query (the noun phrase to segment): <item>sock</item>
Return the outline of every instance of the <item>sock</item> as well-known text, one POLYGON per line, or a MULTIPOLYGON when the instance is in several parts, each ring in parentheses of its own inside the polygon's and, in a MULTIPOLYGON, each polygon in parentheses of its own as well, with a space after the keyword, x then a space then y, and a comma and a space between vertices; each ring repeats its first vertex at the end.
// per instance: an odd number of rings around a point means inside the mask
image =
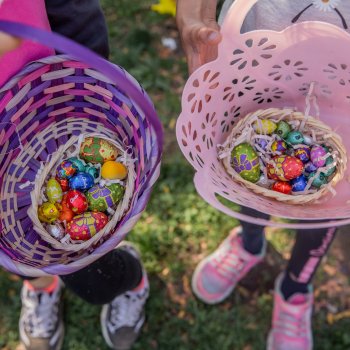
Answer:
POLYGON ((41 292, 52 293, 58 286, 59 280, 58 276, 54 276, 54 278, 53 282, 44 288, 35 288, 28 280, 24 281, 24 283, 29 290, 34 291, 41 292))
POLYGON ((263 231, 259 230, 255 231, 251 230, 247 231, 243 226, 242 234, 241 234, 243 246, 245 250, 254 255, 257 255, 261 253, 263 247, 264 241, 265 240, 263 231))
POLYGON ((286 273, 281 285, 281 291, 284 298, 287 301, 292 295, 297 293, 306 294, 308 293, 308 284, 301 283, 297 282, 294 281, 290 278, 288 273, 286 273))

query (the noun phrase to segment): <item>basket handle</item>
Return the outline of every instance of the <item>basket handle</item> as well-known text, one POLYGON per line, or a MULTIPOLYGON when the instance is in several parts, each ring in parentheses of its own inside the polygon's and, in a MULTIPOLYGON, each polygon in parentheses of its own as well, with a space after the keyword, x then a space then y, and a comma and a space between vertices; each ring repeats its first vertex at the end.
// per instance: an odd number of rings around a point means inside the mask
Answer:
POLYGON ((0 31, 2 31, 20 38, 31 40, 39 43, 43 45, 51 47, 74 58, 87 64, 96 70, 109 77, 112 81, 117 82, 123 79, 123 85, 117 87, 122 90, 142 109, 146 117, 152 126, 157 136, 157 141, 159 153, 158 160, 160 160, 163 144, 163 133, 162 126, 158 118, 153 105, 147 96, 146 98, 141 87, 139 88, 134 85, 124 71, 115 67, 114 65, 95 53, 89 49, 73 41, 58 34, 50 32, 15 22, 0 20, 0 31))
POLYGON ((252 223, 263 226, 275 227, 279 228, 302 229, 306 229, 329 228, 341 226, 350 224, 350 218, 343 219, 330 221, 320 222, 300 222, 290 223, 276 222, 264 219, 243 214, 230 209, 223 204, 217 199, 215 190, 211 184, 206 178, 204 172, 196 172, 194 179, 194 183, 197 191, 200 196, 213 207, 227 215, 242 221, 252 223))
POLYGON ((259 0, 235 0, 231 6, 227 14, 226 15, 222 25, 221 32, 223 35, 223 37, 231 37, 231 39, 233 35, 240 35, 241 28, 246 17, 249 12, 252 8, 259 0))

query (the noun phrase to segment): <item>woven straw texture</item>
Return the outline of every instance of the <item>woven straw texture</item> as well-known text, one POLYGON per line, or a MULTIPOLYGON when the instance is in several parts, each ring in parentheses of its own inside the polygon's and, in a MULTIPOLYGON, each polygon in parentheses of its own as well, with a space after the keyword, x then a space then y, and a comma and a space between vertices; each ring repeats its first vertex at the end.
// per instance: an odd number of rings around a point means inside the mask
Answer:
MULTIPOLYGON (((122 80, 119 87, 113 81, 85 64, 74 60, 67 56, 52 56, 29 65, 6 85, 0 92, 0 144, 1 148, 0 161, 0 184, 1 190, 0 213, 1 217, 0 252, 0 263, 7 269, 19 274, 37 276, 45 273, 64 274, 75 271, 87 265, 115 247, 126 235, 137 221, 147 202, 151 187, 159 174, 159 150, 157 146, 157 134, 151 127, 142 110, 123 92, 122 80), (135 160, 132 166, 136 172, 128 180, 133 191, 125 197, 123 218, 111 221, 101 234, 96 235, 91 246, 83 245, 82 249, 67 250, 39 234, 41 224, 34 219, 36 229, 27 213, 32 203, 31 194, 34 190, 36 181, 45 167, 51 168, 50 161, 81 135, 98 133, 106 138, 120 142, 123 149, 127 150, 130 157, 135 160)), ((144 98, 149 99, 140 86, 121 68, 115 67, 144 94, 144 98)), ((38 196, 34 195, 34 207, 38 202, 38 196)))
POLYGON ((306 118, 304 114, 290 110, 270 108, 266 110, 260 110, 249 114, 240 120, 232 131, 225 143, 225 145, 220 152, 226 156, 221 159, 226 170, 234 180, 242 184, 256 193, 285 203, 300 205, 317 201, 324 195, 332 191, 332 187, 336 185, 343 177, 347 166, 347 159, 346 150, 340 137, 326 125, 316 118, 310 117, 306 118), (243 179, 239 174, 235 172, 231 164, 231 152, 236 145, 243 142, 250 142, 245 133, 247 126, 251 126, 258 118, 261 120, 273 120, 278 121, 282 119, 288 122, 292 121, 295 122, 303 123, 303 131, 312 130, 317 137, 328 145, 332 147, 336 156, 336 171, 330 183, 324 186, 316 192, 302 195, 298 194, 292 195, 288 195, 268 189, 243 179))
MULTIPOLYGON (((248 13, 258 0, 236 0, 230 9, 221 28, 222 40, 219 46, 217 59, 202 66, 189 77, 182 95, 182 109, 176 128, 178 142, 183 153, 196 172, 194 180, 197 191, 209 204, 227 214, 242 220, 265 225, 309 228, 350 223, 350 188, 349 184, 350 172, 346 169, 343 179, 335 185, 336 195, 328 194, 322 197, 322 203, 310 203, 302 206, 284 203, 256 194, 249 189, 232 180, 217 155, 217 146, 222 145, 238 122, 248 114, 260 109, 277 108, 290 108, 297 111, 305 112, 305 97, 313 84, 320 112, 320 120, 342 137, 346 151, 350 149, 350 125, 348 121, 350 97, 349 90, 350 54, 350 35, 341 28, 323 22, 309 22, 294 24, 281 32, 262 30, 241 33, 241 27, 248 13), (235 212, 223 202, 220 198, 275 216, 309 221, 298 225, 270 221, 248 216, 235 212), (331 223, 315 224, 316 220, 333 219, 331 223)), ((316 113, 312 110, 308 115, 316 113)))

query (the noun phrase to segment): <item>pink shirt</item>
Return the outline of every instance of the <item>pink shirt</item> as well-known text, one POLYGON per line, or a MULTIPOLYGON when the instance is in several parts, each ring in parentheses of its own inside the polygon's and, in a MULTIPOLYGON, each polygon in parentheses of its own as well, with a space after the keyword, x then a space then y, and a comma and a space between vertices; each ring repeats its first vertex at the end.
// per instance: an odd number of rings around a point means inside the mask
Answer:
MULTIPOLYGON (((46 12, 44 0, 4 0, 0 8, 0 19, 19 22, 43 29, 50 30, 50 27, 46 12)), ((2 56, 0 60, 0 87, 10 78, 23 68, 27 63, 37 59, 51 55, 55 52, 52 49, 30 41, 24 40, 17 49, 2 56)))

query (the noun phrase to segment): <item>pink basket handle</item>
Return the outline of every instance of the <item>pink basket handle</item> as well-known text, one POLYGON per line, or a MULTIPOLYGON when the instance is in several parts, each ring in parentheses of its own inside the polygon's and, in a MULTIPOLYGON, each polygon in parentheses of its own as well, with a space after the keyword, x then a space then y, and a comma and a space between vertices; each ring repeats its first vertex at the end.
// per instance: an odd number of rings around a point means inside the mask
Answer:
MULTIPOLYGON (((143 111, 147 120, 149 121, 157 135, 158 153, 158 160, 160 160, 163 143, 163 135, 162 126, 153 106, 147 95, 142 92, 143 90, 136 86, 129 78, 124 71, 106 60, 89 49, 80 45, 73 41, 60 35, 19 23, 10 21, 4 21, 0 20, 0 31, 22 38, 34 41, 53 48, 63 53, 67 54, 76 59, 87 64, 108 77, 113 81, 117 83, 121 81, 124 83, 119 88, 127 94, 143 111)), ((153 170, 155 170, 156 165, 153 170)))
POLYGON ((231 38, 234 36, 240 35, 241 28, 246 17, 249 12, 258 1, 259 0, 235 0, 231 6, 226 16, 222 25, 221 32, 223 35, 223 37, 231 38))
POLYGON ((350 224, 350 218, 345 219, 322 222, 298 223, 290 223, 276 222, 243 214, 230 209, 223 204, 218 200, 215 192, 213 188, 206 177, 204 172, 196 172, 194 179, 194 183, 197 191, 201 197, 213 207, 227 215, 242 221, 252 223, 263 226, 267 226, 280 228, 301 229, 306 229, 329 228, 346 225, 350 224))

